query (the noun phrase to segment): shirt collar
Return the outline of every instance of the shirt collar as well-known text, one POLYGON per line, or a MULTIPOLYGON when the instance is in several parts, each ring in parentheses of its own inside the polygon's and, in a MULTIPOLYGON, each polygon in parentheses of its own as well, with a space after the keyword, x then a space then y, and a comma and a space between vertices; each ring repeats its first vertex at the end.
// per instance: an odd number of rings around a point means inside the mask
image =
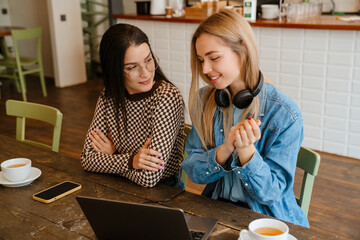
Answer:
POLYGON ((149 91, 145 92, 137 93, 133 94, 129 94, 125 89, 125 95, 126 99, 130 100, 131 101, 139 101, 148 97, 161 85, 162 85, 163 81, 164 80, 159 80, 161 81, 155 81, 155 82, 153 86, 149 91))

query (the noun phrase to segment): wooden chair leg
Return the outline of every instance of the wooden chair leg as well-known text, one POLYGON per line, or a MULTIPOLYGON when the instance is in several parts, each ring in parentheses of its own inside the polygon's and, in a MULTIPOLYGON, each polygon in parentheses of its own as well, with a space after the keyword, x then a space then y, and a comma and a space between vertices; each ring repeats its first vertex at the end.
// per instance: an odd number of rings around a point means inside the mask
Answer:
POLYGON ((22 90, 21 89, 20 82, 19 84, 20 81, 18 77, 18 76, 14 70, 13 74, 13 78, 12 81, 13 79, 13 84, 14 84, 18 93, 21 93, 22 90))
POLYGON ((40 80, 43 94, 44 97, 48 96, 47 95, 47 93, 45 81, 43 70, 41 69, 39 73, 40 75, 40 80))
POLYGON ((26 88, 24 75, 20 74, 19 73, 19 77, 21 89, 23 100, 24 101, 26 102, 27 101, 26 92, 26 88))

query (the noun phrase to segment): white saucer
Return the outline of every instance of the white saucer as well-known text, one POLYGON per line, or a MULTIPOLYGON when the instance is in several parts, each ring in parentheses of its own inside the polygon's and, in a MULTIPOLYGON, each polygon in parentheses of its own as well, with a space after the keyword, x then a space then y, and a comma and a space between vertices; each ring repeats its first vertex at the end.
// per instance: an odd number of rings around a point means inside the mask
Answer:
MULTIPOLYGON (((293 235, 289 234, 288 233, 288 237, 287 240, 297 240, 293 235)), ((251 240, 247 234, 243 235, 245 236, 245 239, 241 239, 239 236, 238 240, 251 240)))
POLYGON ((42 173, 40 169, 33 167, 31 167, 30 174, 25 180, 17 182, 13 182, 9 181, 4 177, 2 172, 0 170, 0 184, 6 187, 20 187, 25 186, 32 183, 34 180, 38 178, 41 174, 42 173))

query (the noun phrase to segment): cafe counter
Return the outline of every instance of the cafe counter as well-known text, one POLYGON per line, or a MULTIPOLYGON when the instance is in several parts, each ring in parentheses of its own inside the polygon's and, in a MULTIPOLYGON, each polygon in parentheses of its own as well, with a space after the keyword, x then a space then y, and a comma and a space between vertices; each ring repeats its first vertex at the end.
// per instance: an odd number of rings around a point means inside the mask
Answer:
MULTIPOLYGON (((335 16, 325 15, 316 19, 293 22, 274 20, 259 20, 250 23, 253 28, 258 45, 261 71, 283 92, 297 103, 303 113, 304 125, 304 146, 317 150, 355 158, 359 158, 360 154, 360 27, 360 21, 344 21, 335 16)), ((113 15, 118 23, 129 23, 137 26, 148 35, 153 50, 160 58, 160 65, 168 77, 181 91, 187 106, 187 102, 191 79, 190 56, 190 42, 193 33, 202 19, 174 18, 159 16, 113 15)), ((186 122, 190 124, 190 119, 187 113, 186 122)), ((351 16, 341 16, 347 18, 351 16)))
MULTIPOLYGON (((348 30, 360 30, 360 20, 353 21, 349 18, 355 16, 344 16, 326 15, 322 15, 321 17, 306 19, 295 21, 286 21, 286 19, 279 21, 278 19, 274 20, 267 20, 259 19, 254 22, 249 22, 251 26, 256 27, 268 27, 291 28, 316 29, 348 30)), ((201 23, 204 19, 190 18, 180 17, 176 17, 168 18, 164 16, 138 15, 132 14, 115 14, 112 18, 121 19, 143 20, 148 21, 157 21, 175 23, 201 23)))

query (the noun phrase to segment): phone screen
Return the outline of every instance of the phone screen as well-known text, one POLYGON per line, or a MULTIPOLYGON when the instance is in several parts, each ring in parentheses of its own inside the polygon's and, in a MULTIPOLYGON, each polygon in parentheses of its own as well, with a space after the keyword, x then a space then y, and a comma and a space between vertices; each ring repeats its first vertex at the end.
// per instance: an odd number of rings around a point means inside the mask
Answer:
POLYGON ((80 186, 80 185, 75 183, 69 182, 64 182, 62 183, 44 191, 36 194, 34 196, 45 200, 49 200, 55 197, 71 190, 80 186))

